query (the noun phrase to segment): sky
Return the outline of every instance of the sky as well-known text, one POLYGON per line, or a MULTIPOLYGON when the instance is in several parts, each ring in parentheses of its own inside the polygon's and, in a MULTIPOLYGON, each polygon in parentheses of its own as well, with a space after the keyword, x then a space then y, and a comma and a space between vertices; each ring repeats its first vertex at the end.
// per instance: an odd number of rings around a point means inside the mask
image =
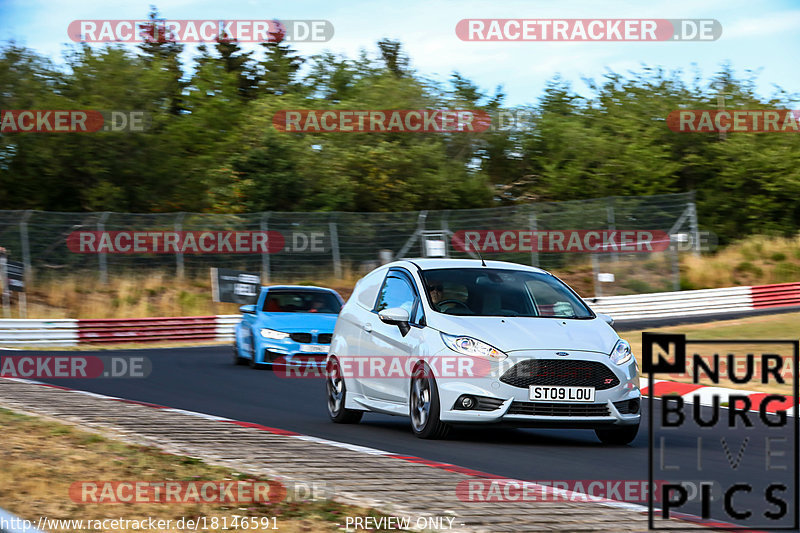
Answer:
MULTIPOLYGON (((668 2, 557 0, 491 0, 347 0, 295 0, 288 2, 253 0, 50 0, 0 0, 0 43, 12 40, 61 63, 64 49, 71 44, 66 31, 71 20, 145 19, 152 3, 165 19, 323 19, 332 22, 336 35, 326 43, 297 43, 293 45, 304 57, 327 51, 356 58, 362 48, 377 56, 377 41, 385 37, 401 41, 414 69, 423 77, 445 82, 455 70, 491 95, 501 85, 508 105, 535 104, 548 81, 558 74, 580 94, 588 94, 587 78, 599 81, 610 71, 623 74, 641 70, 643 65, 681 71, 688 82, 698 71, 705 81, 728 62, 740 79, 756 72, 757 90, 763 98, 776 94, 775 84, 792 93, 800 92, 800 71, 795 57, 800 50, 800 0, 749 1, 737 0, 673 0, 668 2), (550 19, 643 18, 689 19, 714 18, 723 26, 720 39, 709 42, 468 42, 458 39, 455 29, 459 20, 478 18, 550 19)), ((187 56, 194 53, 197 45, 187 45, 187 56)))

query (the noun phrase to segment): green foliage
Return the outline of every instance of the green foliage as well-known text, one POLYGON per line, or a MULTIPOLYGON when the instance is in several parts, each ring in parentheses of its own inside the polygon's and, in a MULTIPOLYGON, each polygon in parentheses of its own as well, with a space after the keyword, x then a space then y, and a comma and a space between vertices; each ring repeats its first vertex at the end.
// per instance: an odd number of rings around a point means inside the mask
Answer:
POLYGON ((774 274, 774 279, 775 283, 783 283, 796 281, 800 275, 800 265, 788 262, 782 262, 775 265, 774 274))
POLYGON ((734 270, 738 273, 742 274, 751 273, 756 276, 760 276, 764 273, 761 268, 748 261, 739 263, 734 270))
MULTIPOLYGON (((602 81, 587 80, 590 90, 582 97, 556 75, 536 103, 526 107, 518 129, 493 128, 483 133, 282 133, 271 122, 277 111, 297 109, 477 109, 494 115, 507 111, 501 86, 490 95, 460 73, 453 73, 449 84, 433 83, 414 71, 401 43, 386 38, 354 59, 329 53, 303 58, 286 43, 266 43, 254 52, 244 52, 237 42, 223 38, 211 46, 201 46, 191 65, 180 64, 181 46, 165 34, 153 35, 135 51, 116 45, 94 48, 83 45, 70 47, 64 69, 12 42, 0 48, 0 109, 64 109, 143 110, 150 114, 153 126, 145 133, 42 134, 31 133, 0 135, 0 209, 35 209, 56 211, 213 212, 293 211, 393 211, 481 207, 537 200, 549 201, 696 191, 700 222, 726 242, 751 233, 790 234, 800 229, 800 136, 789 134, 705 134, 672 132, 665 119, 674 109, 715 109, 718 94, 727 94, 726 107, 748 109, 786 107, 790 96, 765 100, 755 95, 753 79, 737 80, 727 64, 708 82, 684 83, 682 73, 647 67, 626 76, 610 72, 602 81)), ((743 251, 745 263, 760 257, 758 250, 743 251)), ((159 19, 154 7, 148 17, 153 28, 159 19)))

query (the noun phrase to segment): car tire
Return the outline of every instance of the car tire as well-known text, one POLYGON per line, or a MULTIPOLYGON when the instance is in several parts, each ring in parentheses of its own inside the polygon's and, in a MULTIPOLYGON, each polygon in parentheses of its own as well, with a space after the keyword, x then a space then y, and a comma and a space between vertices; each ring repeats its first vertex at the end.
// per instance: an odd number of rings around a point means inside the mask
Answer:
POLYGON ((363 415, 363 411, 357 410, 346 409, 346 385, 344 379, 341 375, 341 371, 338 360, 334 357, 331 357, 325 367, 325 375, 328 415, 334 423, 349 424, 359 423, 363 415))
POLYGON ((613 428, 603 429, 599 428, 595 429, 595 432, 600 441, 605 444, 614 445, 626 445, 631 443, 636 438, 639 428, 639 424, 638 423, 634 425, 628 425, 617 428, 613 428))
POLYGON ((417 437, 424 439, 441 439, 446 437, 451 427, 440 420, 440 405, 437 385, 432 372, 428 366, 423 364, 416 367, 412 375, 410 386, 409 405, 409 415, 411 419, 412 430, 417 437))
POLYGON ((239 352, 238 341, 234 339, 233 348, 233 361, 235 365, 243 365, 247 363, 246 359, 241 357, 239 352))

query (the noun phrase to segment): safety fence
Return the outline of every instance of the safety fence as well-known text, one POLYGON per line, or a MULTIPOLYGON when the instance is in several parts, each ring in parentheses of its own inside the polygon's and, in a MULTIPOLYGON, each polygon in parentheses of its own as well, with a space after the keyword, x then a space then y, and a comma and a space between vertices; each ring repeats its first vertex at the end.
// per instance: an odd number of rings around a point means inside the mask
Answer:
MULTIPOLYGON (((20 319, 0 319, 0 346, 75 346, 79 344, 97 344, 135 342, 171 342, 233 341, 234 326, 240 321, 240 315, 218 315, 214 316, 121 319, 44 319, 40 320, 20 319)), ((703 315, 721 315, 776 307, 800 306, 800 283, 780 284, 605 297, 591 298, 586 300, 595 312, 611 315, 617 322, 703 315)))
POLYGON ((34 211, 0 211, 0 245, 8 250, 8 259, 21 264, 28 284, 35 288, 36 280, 76 274, 105 283, 113 277, 163 272, 170 276, 207 275, 210 266, 260 273, 262 282, 342 279, 365 273, 382 263, 399 258, 434 256, 477 259, 476 248, 486 257, 558 270, 591 265, 597 273, 614 274, 614 282, 605 281, 596 294, 603 295, 678 290, 671 273, 676 272, 678 252, 700 249, 703 232, 699 231, 693 192, 650 196, 610 197, 559 202, 539 202, 488 208, 376 213, 320 212, 309 213, 271 212, 240 214, 184 213, 139 214, 110 212, 64 213, 34 211))

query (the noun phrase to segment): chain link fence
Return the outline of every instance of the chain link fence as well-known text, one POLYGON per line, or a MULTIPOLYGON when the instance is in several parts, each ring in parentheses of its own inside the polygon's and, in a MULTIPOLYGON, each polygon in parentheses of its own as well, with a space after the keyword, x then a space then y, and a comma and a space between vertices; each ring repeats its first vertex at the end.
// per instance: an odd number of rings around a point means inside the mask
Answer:
POLYGON ((525 204, 483 209, 374 213, 319 212, 313 213, 273 212, 242 214, 213 214, 195 213, 139 214, 110 212, 70 213, 31 211, 0 211, 0 245, 8 249, 10 259, 24 262, 27 280, 77 272, 105 283, 111 275, 169 270, 177 277, 208 275, 208 267, 221 267, 260 273, 264 284, 279 282, 328 281, 356 277, 391 259, 437 255, 458 258, 478 258, 475 249, 480 249, 483 257, 539 266, 560 273, 591 271, 596 295, 636 293, 678 289, 677 272, 678 250, 662 246, 664 240, 697 241, 698 230, 693 192, 655 196, 615 197, 576 201, 525 204), (656 243, 652 250, 629 252, 618 247, 555 249, 547 244, 554 234, 536 243, 536 235, 558 232, 575 232, 584 245, 594 232, 649 232, 656 243))

